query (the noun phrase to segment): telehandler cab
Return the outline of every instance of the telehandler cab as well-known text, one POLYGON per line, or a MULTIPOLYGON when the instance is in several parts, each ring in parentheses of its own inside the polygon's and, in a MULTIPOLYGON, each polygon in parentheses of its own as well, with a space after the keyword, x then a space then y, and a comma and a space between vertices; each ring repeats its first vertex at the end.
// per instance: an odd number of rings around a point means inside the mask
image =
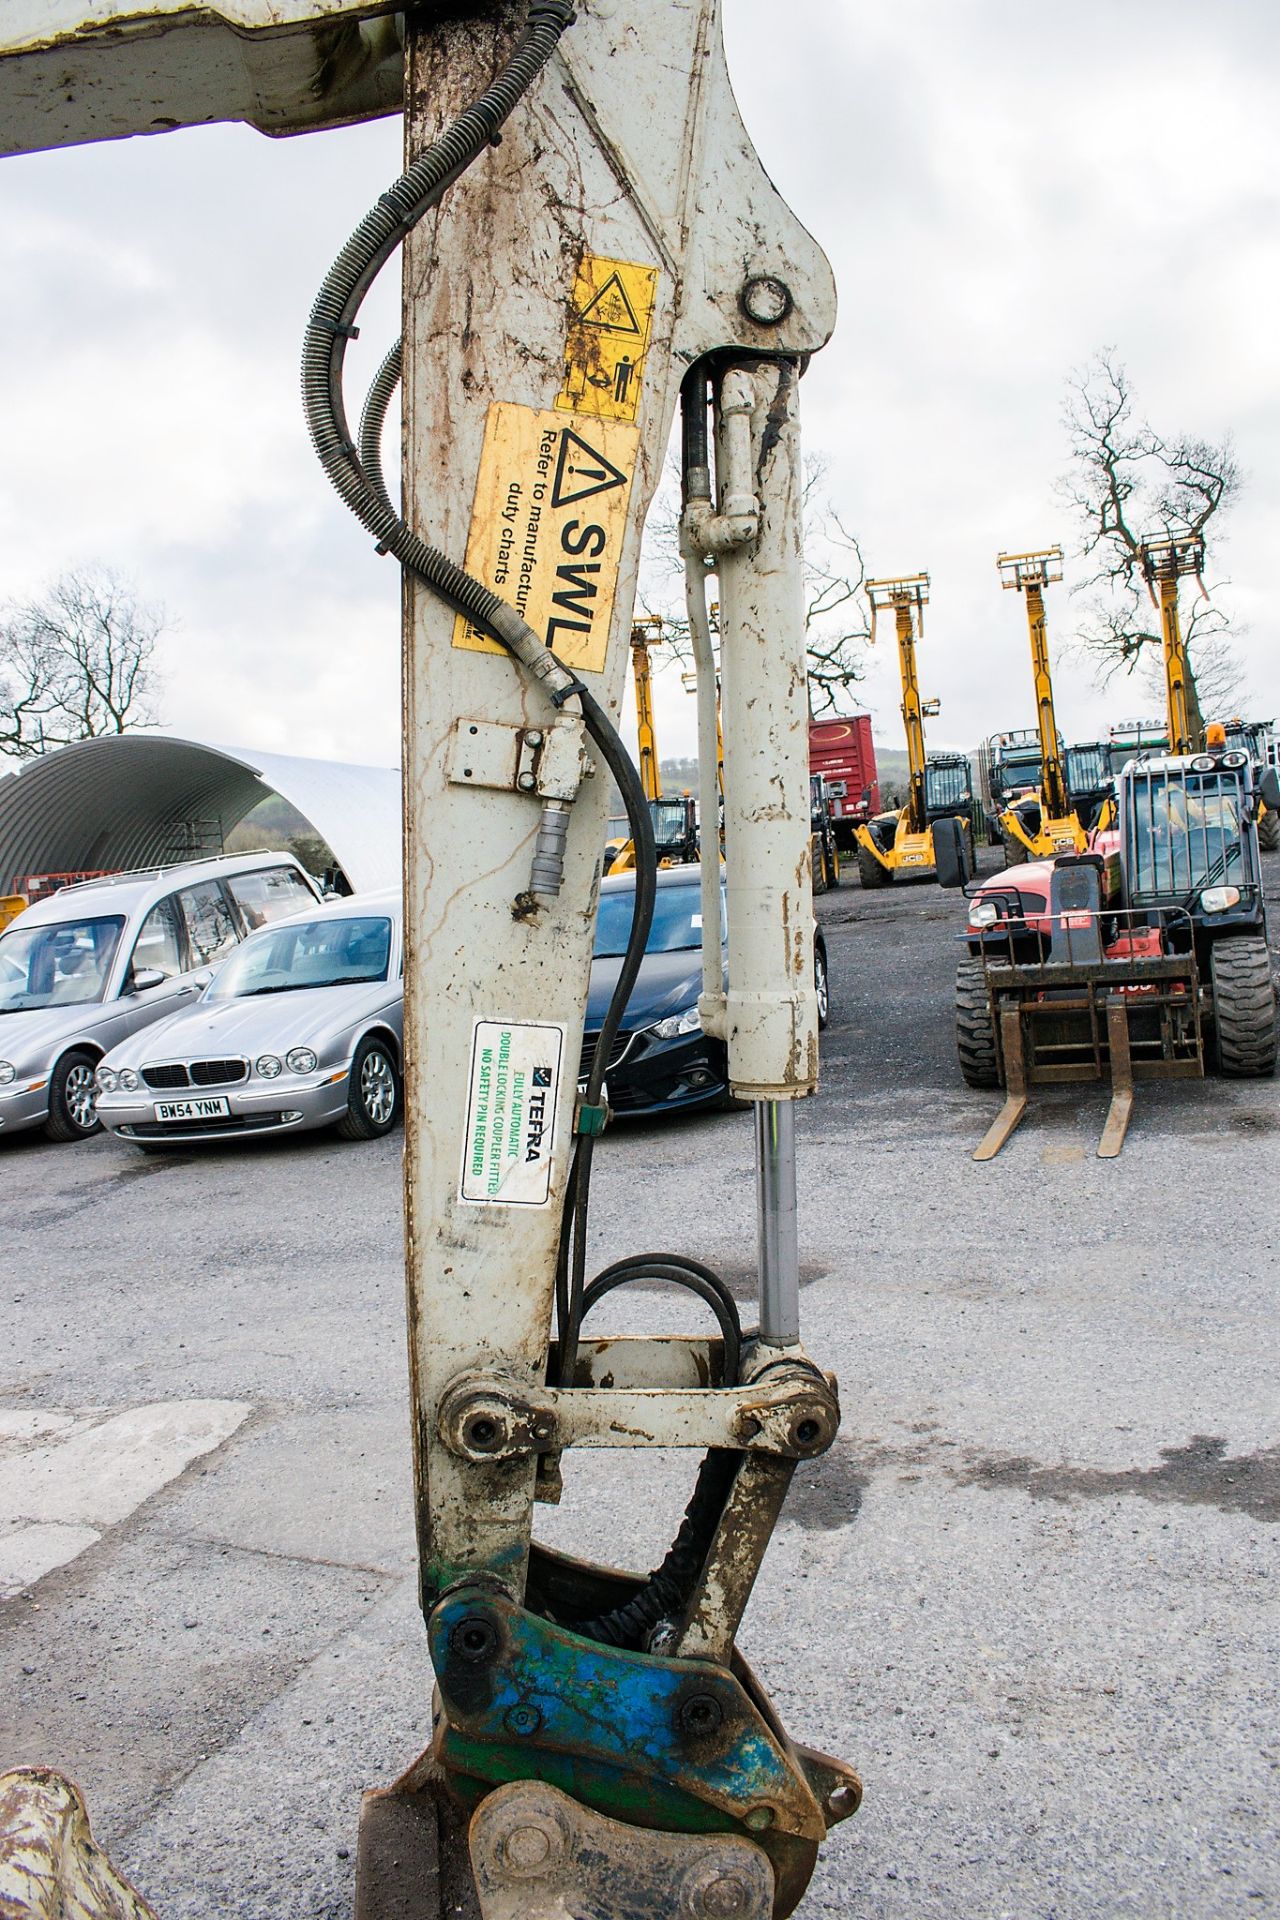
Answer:
MULTIPOLYGON (((1277 752, 1273 720, 1248 722, 1236 717, 1223 722, 1225 742, 1229 747, 1242 749, 1250 754, 1258 779, 1268 767, 1275 767, 1277 752)), ((1264 805, 1258 819, 1259 847, 1268 852, 1280 849, 1280 813, 1264 805)))
POLYGON ((1067 784, 1076 816, 1087 833, 1115 823, 1115 785, 1112 771, 1109 740, 1098 740, 1070 745, 1065 749, 1064 762, 1067 784))
POLYGON ((1280 803, 1280 779, 1272 768, 1259 776, 1246 752, 1222 748, 1196 755, 1150 754, 1129 759, 1118 779, 1118 827, 1097 836, 1095 851, 1022 866, 984 882, 971 897, 965 938, 969 947, 956 979, 956 1033, 961 1072, 969 1086, 1006 1088, 1006 1103, 973 1157, 993 1158, 1021 1120, 1032 1084, 1094 1080, 1110 1073, 1113 1097, 1097 1154, 1113 1158, 1124 1142, 1136 1078, 1203 1076, 1207 1048, 1225 1076, 1268 1076, 1277 1056, 1277 1006, 1268 947, 1257 833, 1258 808, 1280 803))

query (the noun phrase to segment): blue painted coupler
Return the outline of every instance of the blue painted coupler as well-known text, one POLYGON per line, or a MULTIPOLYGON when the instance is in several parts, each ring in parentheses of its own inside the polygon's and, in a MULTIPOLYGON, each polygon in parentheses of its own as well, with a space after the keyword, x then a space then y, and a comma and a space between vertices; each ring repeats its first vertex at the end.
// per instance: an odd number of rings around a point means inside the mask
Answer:
MULTIPOLYGON (((862 1785, 847 1764, 793 1743, 732 1641, 797 1463, 829 1447, 839 1420, 833 1381, 800 1356, 764 1361, 749 1390, 723 1391, 723 1342, 663 1342, 687 1350, 707 1383, 707 1413, 718 1403, 749 1440, 741 1449, 717 1446, 705 1454, 679 1534, 661 1566, 644 1579, 532 1547, 523 1607, 512 1601, 508 1583, 426 1562, 424 1602, 437 1685, 432 1746, 393 1787, 364 1796, 356 1920, 384 1920, 391 1913, 479 1916, 468 1848, 469 1817, 493 1790, 512 1782, 538 1781, 614 1822, 671 1835, 729 1835, 760 1850, 769 1862, 774 1916, 791 1914, 809 1882, 824 1833, 858 1808, 862 1785)), ((584 1401, 609 1398, 598 1380, 625 1376, 618 1350, 650 1342, 583 1342, 575 1373, 584 1401)), ((536 1428, 555 1438, 555 1421, 535 1412, 522 1431, 535 1445, 553 1499, 557 1475, 552 1448, 536 1446, 536 1428)), ((653 1919, 662 1907, 608 1908, 653 1919)), ((753 1373, 749 1335, 738 1377, 753 1373)))

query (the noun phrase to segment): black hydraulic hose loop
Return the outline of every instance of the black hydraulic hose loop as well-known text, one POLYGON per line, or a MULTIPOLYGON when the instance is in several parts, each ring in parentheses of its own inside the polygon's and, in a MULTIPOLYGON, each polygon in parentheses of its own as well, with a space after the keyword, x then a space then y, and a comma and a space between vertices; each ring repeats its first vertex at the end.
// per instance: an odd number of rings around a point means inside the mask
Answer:
POLYGON ((740 1376, 742 1331, 736 1303, 721 1277, 697 1262, 682 1256, 660 1253, 625 1259, 602 1271, 584 1290, 580 1319, 584 1319, 597 1303, 617 1287, 652 1280, 664 1281, 680 1286, 702 1298, 713 1310, 724 1342, 723 1381, 726 1386, 737 1384, 740 1376))

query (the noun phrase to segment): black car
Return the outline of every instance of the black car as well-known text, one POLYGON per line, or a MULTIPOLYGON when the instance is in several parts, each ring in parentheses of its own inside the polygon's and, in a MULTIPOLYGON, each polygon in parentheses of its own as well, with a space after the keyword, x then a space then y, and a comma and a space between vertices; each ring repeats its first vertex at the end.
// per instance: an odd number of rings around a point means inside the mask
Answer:
MULTIPOLYGON (((702 987, 702 905, 699 867, 690 865, 659 870, 654 918, 644 959, 607 1070, 608 1101, 617 1115, 683 1111, 727 1102, 729 1095, 725 1044, 702 1033, 696 1007, 702 987)), ((594 1054, 596 1039, 616 983, 633 917, 635 874, 628 872, 603 879, 580 1072, 584 1079, 594 1054)), ((815 976, 820 1028, 828 1019, 828 974, 825 942, 820 929, 815 934, 815 976)), ((727 931, 722 883, 720 936, 727 980, 727 931)))

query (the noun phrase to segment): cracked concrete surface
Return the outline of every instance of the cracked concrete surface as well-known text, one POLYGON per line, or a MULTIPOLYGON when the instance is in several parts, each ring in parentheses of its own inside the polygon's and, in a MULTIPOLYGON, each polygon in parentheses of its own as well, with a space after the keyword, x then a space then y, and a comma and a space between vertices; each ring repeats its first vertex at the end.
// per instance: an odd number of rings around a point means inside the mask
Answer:
MULTIPOLYGON (((796 1736, 845 1755, 865 1774, 866 1803, 832 1840, 800 1912, 861 1920, 1221 1919, 1280 1912, 1275 1665, 1280 1494, 1274 1208, 1280 1105, 1272 1083, 1142 1088, 1122 1159, 1094 1159, 1104 1094, 1048 1094, 990 1168, 969 1161, 997 1097, 967 1093, 953 1069, 949 1000, 956 915, 931 886, 866 897, 850 881, 822 901, 834 990, 821 1096, 800 1115, 803 1321, 811 1351, 840 1375, 845 1427, 830 1456, 800 1467, 744 1627, 744 1647, 796 1736)), ((74 1558, 0 1603, 0 1766, 24 1759, 64 1765, 85 1789, 99 1835, 166 1920, 349 1915, 359 1790, 392 1779, 428 1738, 431 1679, 415 1604, 397 1139, 354 1148, 315 1138, 144 1163, 110 1140, 68 1149, 22 1140, 0 1147, 7 1216, 0 1446, 48 1447, 80 1408, 107 1422, 135 1408, 205 1400, 252 1408, 222 1443, 149 1492, 74 1558)), ((749 1299, 755 1222, 748 1115, 611 1131, 596 1158, 593 1262, 662 1245, 709 1260, 749 1299)), ((537 1516, 541 1534, 571 1548, 652 1565, 665 1549, 692 1479, 687 1457, 585 1453, 565 1459, 565 1506, 537 1516)), ((699 1311, 654 1288, 609 1297, 599 1332, 702 1326, 699 1311)))

